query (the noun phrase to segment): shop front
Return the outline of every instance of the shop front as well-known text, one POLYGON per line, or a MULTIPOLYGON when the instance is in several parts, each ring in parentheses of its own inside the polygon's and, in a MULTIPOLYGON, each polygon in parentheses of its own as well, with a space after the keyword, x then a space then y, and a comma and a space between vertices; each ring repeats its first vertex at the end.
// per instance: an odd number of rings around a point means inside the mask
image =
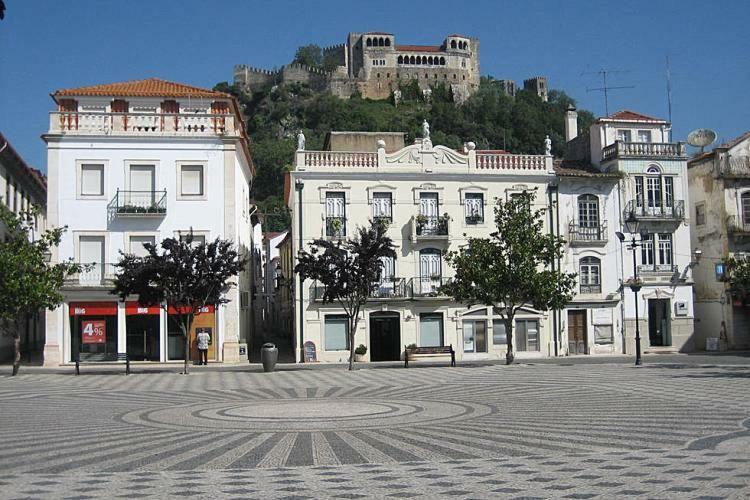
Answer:
MULTIPOLYGON (((200 312, 194 316, 194 320, 189 333, 190 360, 199 360, 199 355, 197 347, 197 334, 202 331, 207 332, 210 338, 207 359, 213 361, 217 361, 217 339, 216 316, 215 308, 212 304, 201 308, 200 312)), ((184 360, 184 355, 185 349, 184 338, 180 329, 178 319, 178 309, 172 306, 168 307, 168 337, 167 341, 168 351, 168 360, 184 360)))
POLYGON ((143 306, 131 301, 125 303, 126 323, 126 348, 130 361, 160 361, 160 330, 160 309, 159 305, 143 306))
POLYGON ((82 361, 106 361, 116 357, 118 352, 118 302, 70 302, 69 308, 71 339, 70 362, 75 362, 78 358, 82 361))

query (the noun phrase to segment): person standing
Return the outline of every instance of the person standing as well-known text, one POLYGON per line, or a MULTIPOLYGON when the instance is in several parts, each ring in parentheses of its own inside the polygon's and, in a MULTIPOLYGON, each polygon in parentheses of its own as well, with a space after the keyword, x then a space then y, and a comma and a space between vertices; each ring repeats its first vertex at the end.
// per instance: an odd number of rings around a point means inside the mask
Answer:
POLYGON ((207 365, 207 356, 210 339, 210 335, 204 330, 200 330, 197 336, 197 345, 199 352, 199 364, 207 365))

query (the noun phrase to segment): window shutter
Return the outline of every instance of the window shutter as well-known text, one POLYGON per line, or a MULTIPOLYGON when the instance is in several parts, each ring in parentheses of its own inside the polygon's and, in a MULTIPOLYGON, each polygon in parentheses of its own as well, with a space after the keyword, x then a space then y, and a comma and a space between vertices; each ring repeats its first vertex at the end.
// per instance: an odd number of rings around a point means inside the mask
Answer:
POLYGON ((181 170, 182 174, 181 187, 182 195, 203 195, 203 167, 199 165, 190 165, 188 166, 182 166, 181 170))
POLYGON ((103 195, 103 165, 81 165, 81 195, 103 195))

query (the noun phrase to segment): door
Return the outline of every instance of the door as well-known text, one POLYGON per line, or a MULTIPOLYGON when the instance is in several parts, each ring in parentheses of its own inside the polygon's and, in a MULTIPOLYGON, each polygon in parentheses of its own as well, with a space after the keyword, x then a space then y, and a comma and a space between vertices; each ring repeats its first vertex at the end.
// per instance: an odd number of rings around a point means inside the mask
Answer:
POLYGON ((380 257, 381 267, 380 283, 378 285, 378 297, 389 297, 393 296, 395 287, 395 265, 394 258, 386 256, 380 257))
POLYGON ((464 353, 483 352, 487 352, 487 343, 486 320, 463 320, 464 353))
POLYGON ((370 361, 396 361, 400 360, 401 350, 400 325, 400 318, 398 313, 372 313, 370 317, 370 361))
POLYGON ((346 236, 345 217, 345 194, 338 192, 330 192, 326 194, 326 236, 333 237, 342 237, 346 236))
POLYGON ((420 269, 419 294, 431 294, 440 286, 441 280, 441 252, 436 249, 425 249, 420 252, 420 269))
POLYGON ((670 321, 671 317, 670 312, 670 299, 648 299, 648 306, 649 339, 651 346, 671 346, 671 342, 670 321))
POLYGON ((126 199, 127 204, 143 208, 150 208, 155 202, 155 167, 152 165, 130 165, 129 188, 130 190, 126 199))
POLYGON ((126 318, 126 348, 131 360, 144 361, 160 361, 160 316, 157 314, 143 314, 141 315, 128 315, 126 318))
POLYGON ((420 215, 426 217, 426 223, 423 229, 423 234, 431 234, 437 232, 439 210, 438 193, 420 193, 420 215))
POLYGON ((568 334, 569 354, 588 354, 587 347, 587 317, 586 310, 572 310, 568 312, 568 334))

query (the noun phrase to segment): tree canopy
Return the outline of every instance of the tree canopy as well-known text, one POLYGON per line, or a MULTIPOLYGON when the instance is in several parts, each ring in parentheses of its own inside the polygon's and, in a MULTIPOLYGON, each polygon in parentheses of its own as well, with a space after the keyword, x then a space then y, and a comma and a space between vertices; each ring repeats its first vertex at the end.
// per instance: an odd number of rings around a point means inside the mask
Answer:
POLYGON ((513 323, 516 312, 523 306, 530 306, 537 310, 560 309, 570 301, 575 283, 575 274, 553 269, 556 262, 562 255, 565 241, 560 237, 544 232, 544 209, 533 209, 535 192, 525 192, 506 201, 498 200, 494 210, 496 230, 487 238, 469 238, 468 245, 448 254, 446 259, 455 271, 455 276, 442 290, 457 300, 469 305, 480 304, 495 307, 505 322, 507 349, 506 360, 509 365, 514 359, 513 334, 513 323))
POLYGON ((348 319, 349 370, 353 370, 354 348, 354 338, 358 324, 360 311, 370 297, 381 277, 383 257, 395 258, 396 254, 392 240, 386 233, 387 227, 383 222, 371 222, 369 227, 358 227, 354 237, 343 241, 331 241, 324 239, 314 240, 310 245, 310 251, 303 249, 300 253, 295 272, 300 274, 301 280, 314 279, 321 288, 319 297, 323 303, 337 303, 343 308, 348 319))

